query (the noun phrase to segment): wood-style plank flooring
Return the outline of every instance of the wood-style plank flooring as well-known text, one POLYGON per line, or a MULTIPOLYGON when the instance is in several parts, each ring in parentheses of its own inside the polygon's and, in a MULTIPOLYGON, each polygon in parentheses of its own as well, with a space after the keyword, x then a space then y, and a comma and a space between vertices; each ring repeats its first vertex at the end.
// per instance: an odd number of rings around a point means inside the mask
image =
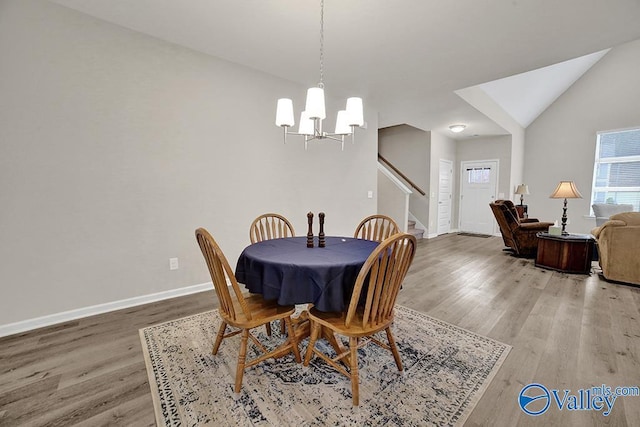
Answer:
MULTIPOLYGON (((539 417, 528 416, 518 408, 518 394, 524 385, 535 382, 560 390, 576 390, 597 386, 640 386, 640 288, 603 281, 598 275, 570 275, 537 268, 530 259, 515 258, 504 252, 501 238, 480 238, 452 234, 419 242, 417 254, 399 297, 400 304, 511 345, 513 349, 467 421, 465 426, 601 426, 640 426, 640 397, 617 398, 610 417, 595 411, 559 411, 553 407, 539 417)), ((145 426, 156 425, 138 333, 139 328, 215 308, 217 304, 213 290, 202 293, 95 316, 0 339, 0 426, 91 426, 108 425, 145 426)))

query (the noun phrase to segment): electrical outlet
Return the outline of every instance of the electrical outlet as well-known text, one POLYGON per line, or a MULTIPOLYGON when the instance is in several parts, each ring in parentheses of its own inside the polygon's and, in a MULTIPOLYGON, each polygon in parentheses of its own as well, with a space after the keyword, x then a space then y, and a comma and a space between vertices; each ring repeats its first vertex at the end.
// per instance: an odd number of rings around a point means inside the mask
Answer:
POLYGON ((373 191, 369 190, 367 193, 367 197, 370 199, 373 198, 373 191))
POLYGON ((179 265, 178 258, 170 258, 169 261, 169 269, 171 270, 175 270, 179 269, 179 265))

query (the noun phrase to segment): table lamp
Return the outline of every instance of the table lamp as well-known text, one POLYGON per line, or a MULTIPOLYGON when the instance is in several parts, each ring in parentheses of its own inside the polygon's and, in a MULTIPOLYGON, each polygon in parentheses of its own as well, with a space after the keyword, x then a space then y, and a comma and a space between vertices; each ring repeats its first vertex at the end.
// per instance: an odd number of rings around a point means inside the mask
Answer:
POLYGON ((562 234, 565 235, 570 234, 565 231, 567 219, 567 198, 582 198, 582 196, 575 185, 573 181, 561 181, 558 185, 553 193, 548 197, 553 198, 563 198, 564 202, 562 220, 562 234))
POLYGON ((523 206, 523 195, 528 195, 530 194, 528 188, 529 187, 525 184, 520 184, 522 185, 518 185, 514 193, 515 194, 519 194, 520 196, 520 206, 523 206))

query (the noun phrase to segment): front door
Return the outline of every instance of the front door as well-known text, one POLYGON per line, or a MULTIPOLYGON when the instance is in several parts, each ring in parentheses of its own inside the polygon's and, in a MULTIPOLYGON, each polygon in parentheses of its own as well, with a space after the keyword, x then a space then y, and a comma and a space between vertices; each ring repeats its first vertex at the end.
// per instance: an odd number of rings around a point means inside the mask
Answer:
POLYGON ((495 200, 497 191, 498 160, 488 160, 486 161, 465 161, 461 162, 461 188, 459 218, 459 227, 460 231, 473 233, 486 234, 495 234, 495 220, 489 204, 495 200))

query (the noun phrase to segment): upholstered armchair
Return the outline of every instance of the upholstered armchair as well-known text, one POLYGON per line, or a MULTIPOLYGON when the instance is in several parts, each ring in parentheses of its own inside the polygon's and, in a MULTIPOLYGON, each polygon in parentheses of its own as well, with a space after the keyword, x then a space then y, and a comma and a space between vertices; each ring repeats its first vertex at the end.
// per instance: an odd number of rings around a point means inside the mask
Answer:
POLYGON ((537 249, 538 241, 536 234, 542 231, 548 231, 549 226, 554 224, 550 222, 541 222, 535 218, 519 219, 515 206, 510 200, 497 200, 489 204, 498 223, 503 239, 505 245, 513 250, 514 254, 525 257, 535 257, 537 249))
POLYGON ((611 216, 618 213, 629 212, 633 212, 633 205, 629 204, 616 204, 607 203, 603 204, 593 204, 592 207, 594 214, 596 218, 596 225, 597 227, 601 226, 608 221, 611 216))
POLYGON ((640 212, 627 212, 616 214, 610 217, 609 221, 591 231, 597 241, 599 256, 599 261, 604 277, 609 280, 631 283, 640 285, 640 212))

